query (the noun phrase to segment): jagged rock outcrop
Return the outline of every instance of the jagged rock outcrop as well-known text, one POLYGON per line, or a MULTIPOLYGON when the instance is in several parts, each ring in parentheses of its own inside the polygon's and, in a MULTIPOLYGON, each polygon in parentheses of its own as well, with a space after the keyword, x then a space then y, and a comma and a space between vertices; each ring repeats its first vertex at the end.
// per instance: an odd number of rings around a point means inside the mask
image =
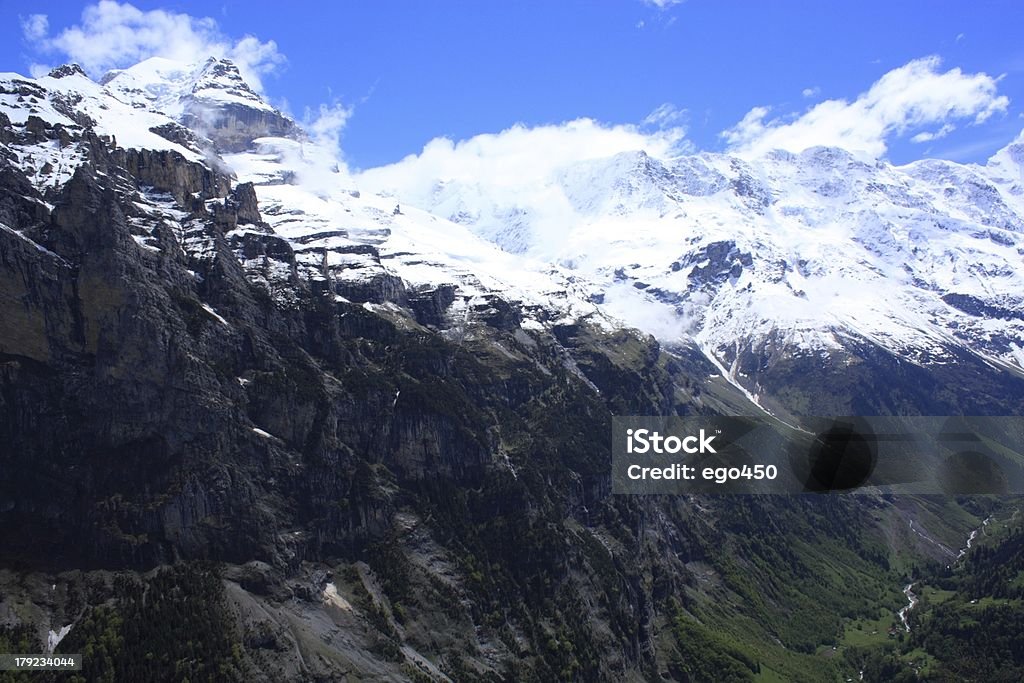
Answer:
POLYGON ((435 287, 421 287, 411 292, 407 292, 408 298, 408 304, 420 324, 439 328, 444 325, 446 313, 455 300, 455 287, 451 285, 435 287))
POLYGON ((118 149, 114 154, 113 164, 126 170, 139 184, 151 186, 155 189, 171 193, 181 206, 190 206, 193 199, 222 198, 228 195, 229 182, 226 177, 202 165, 188 162, 175 152, 131 149, 123 150, 118 149))

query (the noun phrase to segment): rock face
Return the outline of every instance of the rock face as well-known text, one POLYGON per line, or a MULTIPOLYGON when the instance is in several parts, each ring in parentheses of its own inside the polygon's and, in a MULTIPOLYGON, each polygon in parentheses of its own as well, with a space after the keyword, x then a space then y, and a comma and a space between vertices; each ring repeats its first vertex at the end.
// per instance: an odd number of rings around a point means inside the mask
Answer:
MULTIPOLYGON (((388 595, 402 588, 384 576, 404 546, 389 541, 408 515, 426 517, 434 506, 452 519, 424 533, 446 537, 476 515, 493 520, 516 508, 525 534, 540 518, 564 519, 566 507, 600 507, 607 498, 599 467, 581 462, 569 471, 556 450, 537 442, 528 416, 545 387, 569 393, 544 399, 558 406, 583 401, 601 413, 589 386, 564 369, 553 338, 524 336, 511 305, 494 298, 477 301, 480 335, 451 344, 437 332, 454 297, 453 287, 408 296, 403 281, 392 275, 323 289, 295 274, 269 280, 289 291, 285 298, 260 286, 243 262, 296 263, 293 247, 264 224, 254 188, 174 152, 123 148, 85 128, 74 139, 85 159, 66 183, 43 196, 21 169, 0 161, 0 320, 0 523, 4 538, 3 564, 57 572, 97 569, 143 570, 176 561, 219 560, 250 568, 238 574, 238 603, 284 600, 319 606, 323 578, 306 588, 288 583, 312 563, 368 560, 376 573, 356 582, 376 595, 358 607, 361 624, 377 609, 392 610, 388 595), (564 484, 553 500, 531 476, 520 484, 513 472, 528 461, 547 462, 564 484), (453 491, 509 489, 496 499, 474 502, 475 513, 448 507, 453 491), (390 318, 367 310, 361 302, 409 305, 390 318)), ((409 636, 385 628, 384 642, 428 649, 411 625, 435 623, 464 581, 440 567, 422 574, 421 604, 405 607, 409 636)), ((372 638, 359 654, 338 642, 333 660, 310 668, 295 661, 283 667, 294 676, 337 673, 351 657, 368 675, 401 676, 403 661, 420 661, 421 654, 375 655, 372 638)), ((512 666, 513 652, 494 634, 462 644, 457 652, 485 672, 512 666)), ((49 139, 55 128, 33 121, 3 127, 5 141, 49 139)), ((278 651, 284 634, 249 637, 248 652, 278 651)), ((452 637, 472 636, 475 609, 461 608, 452 637)), ((642 656, 637 648, 618 668, 638 667, 642 656)), ((547 570, 522 564, 520 581, 547 570)), ((463 560, 444 549, 459 578, 463 560)), ((380 260, 374 248, 364 247, 361 255, 380 260)))
MULTIPOLYGON (((200 199, 227 196, 229 185, 227 178, 199 164, 183 163, 183 159, 173 151, 158 151, 129 149, 123 151, 123 158, 115 158, 113 162, 117 168, 125 169, 139 184, 149 186, 156 190, 170 193, 180 205, 187 206, 192 198, 200 199)), ((120 149, 114 156, 121 156, 120 149)))
POLYGON ((189 103, 187 113, 183 120, 184 124, 202 132, 224 152, 239 152, 250 148, 255 139, 263 137, 288 137, 301 133, 294 123, 277 112, 254 109, 246 106, 232 103, 213 105, 197 97, 189 103))
MULTIPOLYGON (((289 583, 311 564, 365 558, 373 572, 345 588, 372 591, 358 608, 362 624, 375 609, 394 610, 405 588, 386 573, 397 566, 405 572, 415 544, 444 539, 466 524, 494 524, 510 513, 520 520, 510 532, 527 548, 529 532, 565 517, 569 509, 598 509, 610 503, 601 466, 542 442, 556 436, 553 425, 534 431, 535 399, 551 389, 559 393, 543 400, 555 411, 586 404, 595 436, 604 410, 589 387, 562 367, 555 340, 521 335, 514 312, 499 300, 479 301, 481 337, 453 345, 423 325, 441 325, 453 291, 417 292, 401 325, 294 278, 289 306, 283 307, 248 279, 238 257, 295 261, 289 243, 265 232, 252 188, 173 155, 126 151, 86 134, 90 160, 46 204, 18 170, 6 165, 0 239, 0 469, 0 524, 4 532, 4 562, 54 572, 100 568, 142 570, 181 560, 211 559, 250 567, 236 577, 239 606, 265 600, 272 611, 298 598, 304 611, 319 605, 324 579, 303 590, 289 583), (395 544, 392 534, 435 509, 447 519, 395 544), (450 507, 456 491, 494 490, 472 504, 473 510, 450 507), (520 482, 515 472, 537 467, 563 481, 550 491, 531 474, 520 482), (240 244, 225 237, 240 224, 257 227, 240 244)), ((376 655, 372 638, 358 654, 339 642, 332 658, 311 667, 277 657, 281 673, 333 675, 354 661, 369 675, 401 678, 402 662, 416 662, 431 647, 415 633, 445 615, 441 605, 457 593, 471 604, 459 566, 492 547, 481 539, 470 551, 441 550, 444 564, 419 576, 418 600, 406 599, 405 625, 385 628, 380 641, 410 648, 406 656, 376 655)), ((450 652, 453 675, 464 660, 483 671, 504 672, 517 658, 497 635, 473 636, 476 608, 464 607, 448 628, 453 638, 472 637, 450 652)), ((399 282, 361 282, 363 301, 398 302, 407 298, 399 282)), ((596 676, 637 667, 649 656, 632 644, 629 655, 587 665, 596 676)), ((562 560, 535 566, 522 562, 503 570, 516 583, 537 580, 562 560)), ((313 637, 304 634, 249 637, 246 657, 279 650, 282 638, 313 637)), ((526 633, 536 617, 523 612, 514 631, 526 633)), ((527 669, 553 671, 543 656, 527 669)), ((265 616, 247 627, 266 629, 265 616)), ((613 607, 626 617, 630 602, 613 607)))

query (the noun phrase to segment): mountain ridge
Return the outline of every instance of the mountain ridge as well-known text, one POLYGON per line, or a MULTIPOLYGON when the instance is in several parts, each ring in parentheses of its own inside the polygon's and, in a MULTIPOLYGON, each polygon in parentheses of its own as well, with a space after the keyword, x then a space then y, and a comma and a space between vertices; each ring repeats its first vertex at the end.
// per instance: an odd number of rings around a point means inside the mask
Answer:
MULTIPOLYGON (((957 345, 955 363, 912 362, 859 335, 843 338, 840 351, 799 358, 785 346, 768 358, 743 345, 728 355, 663 314, 693 304, 689 317, 715 314, 710 300, 773 263, 726 231, 680 249, 662 250, 654 219, 634 232, 657 258, 645 264, 616 263, 610 272, 505 252, 461 224, 371 191, 347 173, 329 148, 300 134, 270 130, 274 120, 231 99, 222 119, 197 123, 128 104, 70 67, 40 80, 0 76, 0 468, 0 520, 5 542, 0 588, 0 646, 22 642, 30 652, 65 633, 55 650, 89 653, 83 678, 266 680, 555 680, 754 679, 763 674, 794 681, 837 680, 856 672, 826 655, 850 620, 895 616, 913 566, 963 538, 997 503, 874 496, 612 496, 608 428, 612 415, 741 415, 759 412, 757 401, 779 415, 882 412, 1005 413, 1017 410, 1021 382, 957 345), (669 288, 654 267, 695 286, 669 288)), ((681 175, 707 197, 726 192, 732 216, 771 215, 770 187, 751 165, 708 158, 681 175)), ((670 187, 655 159, 636 153, 619 158, 615 202, 646 193, 648 174, 670 187)), ((1012 326, 1014 307, 986 296, 952 302, 1012 326)))
MULTIPOLYGON (((169 112, 169 119, 201 135, 199 140, 173 135, 256 188, 271 230, 298 244, 299 266, 310 280, 320 279, 324 260, 339 279, 403 280, 415 289, 453 288, 456 295, 444 310, 448 324, 464 315, 477 293, 515 292, 515 300, 550 319, 587 314, 609 328, 631 325, 669 345, 694 345, 725 369, 727 379, 753 398, 761 394, 760 367, 739 362, 749 357, 848 355, 849 346, 870 343, 909 362, 936 366, 968 353, 979 364, 1024 376, 1024 278, 1018 265, 1024 250, 1024 169, 1020 143, 1012 142, 983 167, 928 160, 895 167, 881 161, 868 163, 836 148, 811 148, 799 154, 775 152, 754 161, 707 152, 663 161, 640 150, 573 164, 512 189, 438 179, 428 196, 391 191, 405 212, 391 213, 388 198, 356 190, 362 186, 381 189, 380 168, 352 176, 338 171, 335 153, 305 136, 295 123, 265 103, 228 60, 208 59, 189 66, 154 58, 102 78, 104 92, 143 111, 169 112), (531 296, 536 290, 572 293, 570 297, 531 296), (327 236, 340 219, 352 227, 327 236), (287 204, 289 215, 275 218, 275 208, 287 204), (630 264, 615 255, 627 248, 630 264), (530 198, 540 187, 543 204, 530 198), (494 252, 486 243, 496 244, 507 256, 494 252)), ((63 71, 65 82, 85 77, 70 66, 63 71)), ((121 145, 154 145, 144 134, 121 145)), ((341 288, 359 299, 357 284, 341 288)), ((547 324, 527 315, 527 324, 547 324)), ((166 147, 186 154, 174 141, 166 147)))

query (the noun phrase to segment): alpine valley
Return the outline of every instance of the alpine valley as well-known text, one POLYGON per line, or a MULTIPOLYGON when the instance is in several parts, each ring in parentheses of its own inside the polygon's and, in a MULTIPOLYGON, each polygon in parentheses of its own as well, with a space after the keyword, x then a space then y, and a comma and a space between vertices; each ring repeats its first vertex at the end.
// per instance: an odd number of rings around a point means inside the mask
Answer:
POLYGON ((182 63, 155 57, 94 81, 73 64, 40 78, 0 75, 0 652, 82 653, 84 670, 53 681, 654 681, 1020 680, 1024 674, 1020 500, 1007 497, 852 495, 738 496, 624 496, 611 494, 610 418, 617 415, 753 415, 794 424, 807 415, 1024 415, 1024 136, 980 167, 930 159, 898 167, 829 147, 749 158, 707 153, 659 159, 642 150, 575 163, 509 187, 442 177, 397 187, 383 168, 352 175, 337 161, 337 151, 272 106, 224 59, 182 63))

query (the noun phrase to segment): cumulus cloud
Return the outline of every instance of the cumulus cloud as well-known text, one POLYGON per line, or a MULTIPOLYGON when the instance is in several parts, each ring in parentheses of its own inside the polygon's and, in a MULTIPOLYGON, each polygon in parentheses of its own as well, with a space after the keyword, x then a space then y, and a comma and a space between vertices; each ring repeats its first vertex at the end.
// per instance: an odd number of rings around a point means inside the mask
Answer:
POLYGON ((519 124, 499 133, 479 135, 457 142, 445 137, 432 139, 418 155, 411 155, 394 164, 368 170, 360 175, 364 183, 394 194, 416 190, 430 190, 436 181, 458 181, 510 187, 531 185, 576 162, 609 157, 621 152, 642 150, 654 157, 667 158, 689 149, 684 129, 677 126, 646 134, 632 124, 605 125, 587 117, 560 124, 529 127, 519 124))
POLYGON ((39 40, 45 37, 49 30, 48 19, 47 15, 41 14, 33 14, 21 20, 21 26, 23 34, 27 39, 32 41, 39 40))
POLYGON ((315 114, 310 110, 306 110, 305 127, 315 142, 330 149, 340 152, 341 133, 353 113, 353 109, 343 106, 339 101, 331 105, 321 104, 315 114))
POLYGON ((421 152, 390 165, 366 170, 356 176, 361 189, 393 196, 405 203, 473 224, 476 231, 510 251, 530 250, 534 254, 556 255, 571 227, 578 223, 579 197, 569 197, 560 181, 565 171, 595 163, 621 153, 643 151, 655 158, 670 158, 691 149, 681 125, 648 132, 633 124, 606 125, 585 117, 560 124, 531 127, 516 125, 499 133, 479 135, 459 142, 440 137, 428 142, 421 152))
POLYGON ((322 104, 316 109, 307 108, 304 114, 302 124, 308 136, 304 139, 266 138, 257 141, 257 148, 264 153, 276 156, 280 165, 295 174, 297 183, 322 198, 326 199, 343 187, 351 187, 352 177, 342 155, 341 140, 343 130, 354 111, 336 101, 332 105, 322 104))
POLYGON ((998 79, 983 73, 965 74, 957 67, 941 73, 939 57, 929 57, 913 61, 886 74, 853 101, 835 99, 818 103, 801 115, 795 117, 777 116, 770 119, 771 107, 760 106, 752 108, 737 125, 721 133, 731 152, 757 157, 775 148, 798 152, 816 145, 838 146, 871 158, 883 157, 887 149, 887 139, 924 126, 949 124, 958 119, 967 119, 974 124, 982 123, 995 114, 1005 112, 1009 103, 1008 98, 997 94, 998 79))
POLYGON ((816 86, 803 89, 801 94, 805 98, 809 98, 817 96, 821 91, 820 87, 816 86))
POLYGON ((34 14, 22 20, 22 33, 28 45, 42 55, 54 55, 80 64, 91 76, 98 77, 110 69, 126 67, 153 56, 160 56, 188 63, 210 56, 232 59, 253 88, 262 89, 261 77, 272 72, 286 60, 273 41, 263 42, 249 34, 237 40, 224 36, 214 18, 197 18, 186 14, 163 10, 143 11, 128 3, 120 3, 113 0, 102 0, 83 9, 80 23, 51 35, 47 15, 34 14))

